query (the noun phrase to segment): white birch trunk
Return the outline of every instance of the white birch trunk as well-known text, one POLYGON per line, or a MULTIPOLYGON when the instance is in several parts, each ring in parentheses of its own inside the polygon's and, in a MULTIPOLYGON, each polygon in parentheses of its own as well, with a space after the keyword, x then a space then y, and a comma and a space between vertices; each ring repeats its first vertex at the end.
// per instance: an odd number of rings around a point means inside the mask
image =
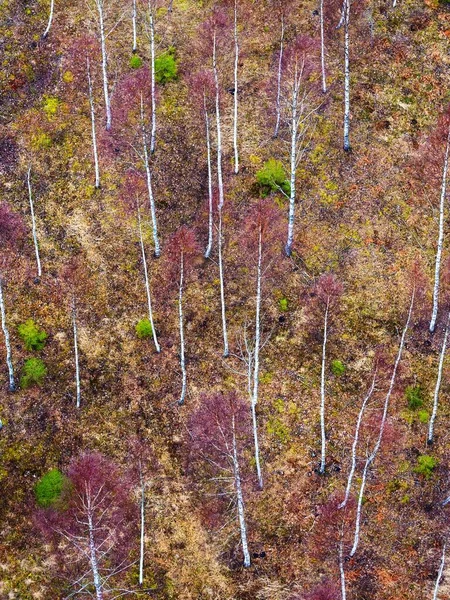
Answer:
POLYGON ((258 254, 257 279, 256 309, 255 326, 255 338, 254 357, 252 405, 252 413, 253 431, 255 454, 255 461, 259 488, 263 490, 263 480, 260 462, 258 435, 256 412, 256 406, 258 402, 259 382, 259 362, 260 340, 260 315, 261 303, 262 263, 262 231, 260 226, 259 231, 258 254))
POLYGON ((350 12, 351 0, 345 0, 344 7, 345 5, 344 24, 344 125, 343 146, 345 151, 350 151, 350 69, 350 59, 349 61, 350 45, 349 31, 350 21, 350 12))
POLYGON ((430 332, 433 333, 435 329, 438 311, 440 280, 440 272, 442 256, 444 236, 445 210, 446 191, 450 144, 450 127, 447 138, 447 139, 443 169, 440 200, 439 219, 439 228, 437 248, 435 263, 435 273, 433 293, 433 306, 431 319, 429 327, 430 332))
POLYGON ((437 577, 435 584, 433 596, 433 600, 437 600, 438 599, 438 595, 440 583, 443 575, 445 565, 446 551, 446 543, 444 543, 442 553, 440 565, 437 577))
POLYGON ((178 302, 179 314, 180 345, 180 363, 182 374, 182 388, 178 404, 183 405, 185 400, 187 384, 187 378, 185 362, 185 347, 184 334, 183 311, 182 305, 184 278, 184 258, 183 253, 181 253, 180 264, 179 298, 178 302))
POLYGON ((137 48, 137 13, 136 0, 132 0, 132 17, 133 37, 133 41, 132 52, 136 54, 137 48))
POLYGON ((88 519, 89 541, 89 552, 90 564, 92 572, 93 577, 93 581, 96 593, 96 600, 103 600, 103 587, 98 567, 97 558, 97 550, 95 540, 95 527, 93 522, 91 506, 90 505, 90 494, 88 497, 87 515, 88 519))
POLYGON ((325 93, 327 92, 326 74, 325 59, 325 47, 324 24, 324 0, 320 0, 319 10, 320 16, 320 33, 321 55, 321 61, 322 83, 322 92, 325 93))
POLYGON ((346 600, 346 584, 344 567, 343 552, 343 547, 342 540, 339 545, 339 569, 340 573, 341 591, 341 600, 346 600))
POLYGON ((326 442, 325 419, 325 378, 326 356, 327 333, 329 306, 329 299, 328 297, 324 320, 324 333, 322 351, 321 380, 321 386, 320 390, 321 396, 320 417, 321 425, 321 460, 319 472, 321 474, 325 474, 326 460, 326 442))
POLYGON ((100 36, 102 59, 103 86, 105 103, 106 117, 106 130, 110 130, 112 122, 111 106, 110 101, 107 65, 106 37, 105 32, 103 7, 104 5, 104 0, 95 0, 98 12, 99 18, 100 36))
POLYGON ((12 355, 10 342, 9 331, 7 326, 6 317, 6 313, 4 301, 2 283, 2 279, 0 275, 0 309, 2 328, 4 336, 6 351, 6 360, 8 369, 9 379, 9 391, 13 391, 16 389, 12 359, 12 355))
POLYGON ((359 432, 365 408, 368 402, 371 397, 375 387, 375 374, 369 391, 363 401, 360 411, 358 415, 354 439, 352 446, 352 462, 350 472, 348 478, 344 499, 338 507, 340 509, 345 507, 348 501, 350 493, 353 477, 356 469, 357 457, 356 453, 359 436, 359 432))
POLYGON ((43 34, 43 38, 46 38, 50 30, 52 23, 54 11, 54 0, 51 0, 50 3, 50 9, 48 23, 46 29, 43 34))
POLYGON ((276 111, 276 123, 274 133, 274 138, 278 137, 279 130, 281 117, 281 91, 282 69, 283 60, 284 44, 284 35, 285 31, 284 16, 282 13, 281 18, 281 28, 280 47, 280 51, 278 64, 277 81, 276 111))
POLYGON ((158 342, 156 331, 154 323, 149 281, 147 261, 146 256, 144 243, 142 231, 142 227, 140 211, 139 205, 137 209, 138 218, 138 222, 140 241, 142 259, 144 271, 145 285, 148 308, 149 319, 152 329, 152 334, 155 347, 157 353, 160 353, 160 346, 158 342))
POLYGON ((31 182, 31 167, 29 167, 27 176, 27 180, 29 196, 30 211, 31 215, 32 223, 32 233, 35 251, 37 266, 37 271, 38 277, 41 277, 42 273, 38 242, 37 235, 34 208, 32 193, 31 182))
POLYGON ((78 334, 76 316, 76 308, 75 297, 73 297, 72 302, 72 318, 73 332, 74 348, 75 370, 76 396, 76 407, 80 409, 81 399, 81 395, 80 372, 79 363, 78 340, 78 334))
POLYGON ((221 210, 223 206, 224 202, 223 176, 222 171, 222 139, 221 128, 220 105, 220 95, 218 74, 216 58, 216 37, 214 32, 213 43, 213 70, 215 85, 215 96, 216 118, 217 142, 217 166, 218 188, 219 196, 218 209, 221 210))
POLYGON ((380 425, 379 436, 372 452, 367 459, 364 467, 358 500, 355 527, 354 540, 352 548, 350 553, 350 557, 354 556, 358 546, 360 534, 361 513, 364 490, 367 478, 368 471, 371 465, 374 461, 381 445, 383 435, 388 412, 389 404, 392 393, 395 383, 398 368, 403 352, 406 334, 410 323, 415 296, 415 291, 413 291, 411 302, 406 323, 403 330, 397 355, 392 374, 389 388, 385 400, 383 413, 380 425))
POLYGON ((236 175, 239 171, 239 163, 238 140, 238 73, 239 51, 237 19, 237 0, 235 0, 234 9, 234 35, 235 51, 234 74, 234 109, 233 132, 234 156, 234 172, 236 175))
POLYGON ((218 254, 219 272, 220 286, 221 308, 223 339, 224 349, 223 354, 224 358, 229 356, 229 351, 227 329, 225 300, 224 283, 223 261, 222 250, 223 246, 222 223, 222 208, 219 208, 219 219, 218 242, 218 254))
POLYGON ((213 237, 213 200, 212 177, 211 154, 211 142, 210 133, 209 116, 206 104, 206 96, 204 93, 204 110, 206 133, 207 157, 208 181, 208 242, 206 250, 204 254, 205 258, 209 258, 212 249, 213 237))
POLYGON ((98 155, 97 144, 96 131, 95 110, 92 81, 90 71, 90 65, 89 58, 87 58, 87 69, 88 87, 90 108, 91 122, 91 128, 93 151, 94 160, 95 176, 95 186, 97 189, 100 188, 100 176, 98 155))
POLYGON ((235 418, 233 414, 232 420, 233 436, 233 465, 236 493, 237 505, 242 547, 244 558, 244 567, 249 567, 251 563, 248 547, 247 534, 245 518, 245 508, 242 490, 238 456, 235 429, 235 418))
POLYGON ((140 513, 140 547, 139 570, 139 585, 142 587, 144 578, 144 556, 145 544, 144 546, 145 538, 145 484, 143 476, 141 466, 140 469, 141 492, 140 513))
POLYGON ((428 431, 427 441, 428 445, 433 443, 434 425, 437 413, 438 407, 439 395, 442 378, 442 374, 444 362, 445 355, 447 346, 448 334, 450 323, 450 311, 449 311, 441 350, 437 377, 434 394, 434 398, 432 414, 430 419, 428 431))
POLYGON ((146 134, 145 130, 144 117, 143 98, 141 93, 141 122, 143 145, 144 159, 146 174, 147 185, 150 207, 152 222, 152 226, 154 245, 154 253, 157 258, 161 254, 159 242, 157 219, 152 184, 152 178, 150 169, 146 134))
POLYGON ((151 94, 152 116, 151 139, 150 150, 153 155, 156 145, 156 92, 155 55, 155 33, 153 9, 152 0, 149 0, 149 19, 150 41, 151 78, 151 94))
POLYGON ((286 255, 290 256, 292 252, 293 239, 294 235, 295 204, 296 198, 296 168, 297 162, 296 158, 297 144, 298 116, 297 117, 298 105, 298 101, 299 83, 297 77, 297 66, 296 64, 294 76, 294 82, 292 98, 291 135, 290 168, 290 192, 289 205, 288 228, 288 235, 285 250, 286 255))

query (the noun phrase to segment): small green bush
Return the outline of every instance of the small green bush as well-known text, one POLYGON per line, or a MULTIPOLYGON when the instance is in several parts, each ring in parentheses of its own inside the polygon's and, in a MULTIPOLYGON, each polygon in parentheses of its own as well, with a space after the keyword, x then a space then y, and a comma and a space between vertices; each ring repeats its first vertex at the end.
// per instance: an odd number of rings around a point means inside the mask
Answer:
POLYGON ((173 49, 170 49, 155 59, 155 76, 157 83, 164 84, 177 78, 178 69, 173 49))
POLYGON ((141 67, 143 63, 142 59, 140 56, 136 55, 132 55, 130 59, 129 64, 132 69, 137 69, 141 67))
POLYGON ((279 299, 279 307, 281 311, 286 312, 288 309, 288 302, 287 298, 283 297, 279 299))
POLYGON ((272 158, 268 160, 260 170, 256 174, 256 179, 262 190, 263 195, 267 195, 274 191, 280 191, 280 189, 286 194, 290 194, 290 184, 286 177, 282 162, 272 158))
POLYGON ((136 324, 135 329, 137 336, 141 339, 150 338, 153 334, 153 329, 151 323, 148 318, 143 318, 145 319, 142 319, 136 324))
POLYGON ((56 504, 60 498, 63 490, 66 479, 62 473, 57 469, 52 469, 44 475, 41 478, 37 483, 35 489, 35 497, 38 505, 43 508, 47 508, 56 504))
POLYGON ((437 465, 437 461, 434 457, 427 455, 420 455, 417 460, 418 465, 414 468, 414 472, 424 476, 427 480, 430 478, 434 470, 437 465))
POLYGON ((41 359, 37 358, 31 358, 26 360, 23 367, 23 373, 20 382, 21 388, 27 388, 34 384, 39 385, 41 384, 43 379, 47 373, 47 369, 45 365, 41 359))
POLYGON ((414 386, 408 386, 405 391, 405 396, 408 402, 408 406, 411 410, 415 410, 423 405, 423 389, 419 384, 414 386))
POLYGON ((18 327, 18 332, 28 351, 35 350, 42 350, 45 344, 45 342, 48 336, 46 332, 40 329, 35 323, 33 319, 29 319, 24 323, 20 324, 18 327))
POLYGON ((422 410, 418 412, 418 418, 420 422, 425 424, 428 423, 429 419, 429 415, 428 411, 424 410, 422 410))
POLYGON ((336 359, 331 362, 331 369, 332 373, 336 376, 341 376, 345 373, 346 369, 346 368, 345 364, 341 361, 337 359, 336 359))

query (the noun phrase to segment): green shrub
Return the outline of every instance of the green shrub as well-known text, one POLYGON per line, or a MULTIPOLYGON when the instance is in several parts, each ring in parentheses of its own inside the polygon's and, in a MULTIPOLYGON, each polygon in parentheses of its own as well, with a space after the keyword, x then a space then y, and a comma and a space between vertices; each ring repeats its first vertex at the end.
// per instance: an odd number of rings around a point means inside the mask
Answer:
POLYGON ((263 195, 267 195, 274 191, 280 191, 280 189, 286 194, 290 194, 290 184, 286 177, 282 162, 272 158, 268 160, 260 170, 256 174, 256 178, 258 183, 261 187, 263 195))
POLYGON ((41 384, 43 379, 47 373, 47 369, 45 365, 41 359, 37 358, 31 358, 26 360, 23 367, 23 373, 20 382, 21 388, 27 388, 34 384, 39 385, 41 384))
POLYGON ((288 302, 287 298, 283 297, 279 299, 279 307, 281 311, 286 312, 288 309, 288 302))
POLYGON ((411 410, 415 410, 423 405, 423 388, 419 385, 414 386, 408 386, 405 391, 405 396, 408 402, 408 406, 411 410))
POLYGON ((49 96, 44 96, 43 108, 46 114, 49 118, 55 115, 58 111, 59 105, 60 107, 60 102, 58 98, 49 96))
POLYGON ((153 334, 153 329, 151 323, 148 318, 143 318, 145 319, 142 319, 136 324, 135 329, 137 336, 141 339, 150 338, 153 334))
POLYGON ((158 57, 155 61, 155 76, 157 83, 164 84, 177 78, 178 69, 173 49, 169 49, 169 50, 158 57))
POLYGON ((33 319, 29 319, 25 322, 18 326, 18 332, 28 351, 35 350, 42 350, 45 344, 45 342, 48 336, 46 332, 40 329, 35 323, 33 319))
POLYGON ((130 59, 129 64, 132 69, 137 69, 141 67, 143 63, 142 58, 137 55, 132 55, 130 59))
POLYGON ((421 475, 428 479, 431 477, 433 471, 437 465, 437 461, 434 457, 427 455, 420 455, 417 460, 418 465, 414 468, 414 472, 415 472, 421 475))
POLYGON ((37 483, 35 489, 35 497, 38 505, 43 508, 47 508, 56 504, 60 498, 63 491, 66 479, 62 473, 57 469, 52 469, 44 475, 41 478, 37 483))
POLYGON ((420 422, 425 424, 428 423, 429 419, 429 415, 428 411, 424 410, 422 410, 418 412, 418 418, 420 422))
POLYGON ((345 373, 346 369, 346 368, 345 364, 341 361, 336 359, 331 362, 331 369, 332 373, 336 376, 341 376, 345 373))

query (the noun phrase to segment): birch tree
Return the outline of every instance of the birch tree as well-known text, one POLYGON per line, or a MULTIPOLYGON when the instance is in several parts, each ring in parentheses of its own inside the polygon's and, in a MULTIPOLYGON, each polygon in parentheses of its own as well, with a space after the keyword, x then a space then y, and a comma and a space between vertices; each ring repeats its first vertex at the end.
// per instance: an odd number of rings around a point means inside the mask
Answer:
POLYGON ((407 319, 401 335, 399 346, 390 381, 389 387, 385 399, 379 430, 378 437, 372 451, 367 458, 363 469, 358 499, 354 533, 353 545, 350 553, 350 557, 354 556, 358 547, 360 536, 360 532, 362 508, 365 486, 370 468, 374 462, 381 446, 388 416, 390 401, 395 385, 398 370, 404 349, 406 336, 410 325, 415 297, 415 287, 412 293, 407 319))
POLYGON ((34 208, 31 180, 31 166, 30 166, 27 173, 27 182, 29 201, 30 211, 32 223, 32 233, 35 252, 37 267, 37 275, 39 279, 42 275, 42 272, 37 232, 35 217, 34 208))
POLYGON ((434 435, 434 427, 438 409, 439 398, 444 362, 447 346, 448 336, 450 324, 450 310, 447 317, 441 350, 439 359, 438 370, 434 393, 432 414, 430 418, 428 430, 427 442, 430 446, 433 443, 434 435))
POLYGON ((234 173, 238 175, 239 169, 239 161, 238 138, 238 95, 239 91, 238 84, 239 49, 238 26, 238 5, 237 0, 234 0, 234 54, 235 52, 234 61, 234 92, 233 129, 234 164, 234 173))
POLYGON ((77 316, 77 312, 75 295, 72 300, 72 315, 73 337, 74 350, 75 372, 76 394, 76 407, 80 409, 81 403, 81 394, 80 371, 79 360, 78 339, 77 316))
POLYGON ((132 25, 133 37, 132 52, 135 53, 137 52, 137 0, 132 0, 132 25))
POLYGON ((50 4, 49 15, 47 26, 43 34, 43 38, 46 38, 50 30, 52 24, 54 11, 54 0, 50 0, 50 4))
POLYGON ((199 473, 199 469, 203 468, 210 485, 217 490, 216 494, 230 505, 238 524, 243 558, 243 567, 249 567, 251 563, 248 541, 245 504, 242 454, 248 443, 249 435, 248 412, 244 402, 234 393, 216 393, 208 396, 203 396, 199 407, 191 416, 188 427, 189 432, 190 460, 195 469, 195 473, 199 473))
POLYGON ((444 541, 442 552, 440 564, 435 584, 433 594, 433 600, 438 600, 438 596, 440 584, 443 576, 445 566, 446 554, 446 544, 444 541))
POLYGON ((183 405, 185 401, 187 390, 187 377, 184 322, 184 314, 183 305, 186 282, 192 271, 194 265, 195 257, 198 256, 199 250, 194 232, 186 226, 182 226, 172 235, 168 245, 168 255, 170 263, 170 273, 171 283, 177 282, 178 294, 178 317, 180 344, 180 364, 182 380, 181 385, 181 390, 178 401, 178 405, 183 405))
POLYGON ((111 99, 109 79, 108 68, 108 57, 106 43, 107 38, 117 25, 116 22, 109 32, 106 29, 106 12, 107 0, 88 0, 89 2, 88 6, 93 8, 98 29, 98 34, 101 51, 101 62, 103 85, 103 89, 106 117, 106 129, 108 132, 111 128, 112 122, 111 99))
POLYGON ((95 187, 100 189, 100 175, 98 155, 97 141, 96 128, 96 120, 94 99, 89 57, 87 57, 86 61, 88 88, 91 122, 91 128, 92 142, 94 162, 95 178, 95 187))
POLYGON ((343 130, 343 147, 346 152, 350 151, 350 26, 351 4, 351 0, 343 0, 340 20, 337 26, 338 29, 343 26, 344 34, 344 107, 343 130))

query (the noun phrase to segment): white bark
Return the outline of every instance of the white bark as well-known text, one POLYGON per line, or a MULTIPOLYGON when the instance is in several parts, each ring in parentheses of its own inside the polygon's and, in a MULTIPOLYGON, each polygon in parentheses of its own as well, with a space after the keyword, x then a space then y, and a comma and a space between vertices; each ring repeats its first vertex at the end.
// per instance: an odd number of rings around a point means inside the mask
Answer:
POLYGON ((207 157, 208 181, 208 242, 206 250, 204 254, 205 258, 209 258, 212 249, 213 237, 213 200, 212 177, 211 154, 211 142, 210 133, 209 116, 206 103, 206 94, 204 94, 204 110, 206 133, 207 157))
POLYGON ((157 219, 152 184, 152 180, 149 162, 148 150, 144 119, 143 97, 141 93, 141 122, 143 146, 144 157, 144 161, 146 173, 147 185, 150 207, 152 221, 152 225, 154 245, 154 253, 157 258, 161 254, 159 242, 157 219))
POLYGON ((132 51, 134 54, 137 50, 137 13, 136 0, 132 0, 132 16, 133 38, 133 42, 132 51))
POLYGON ((76 316, 77 318, 76 309, 75 297, 73 297, 72 302, 72 315, 73 333, 74 347, 75 369, 76 396, 76 407, 80 409, 81 399, 81 395, 80 372, 79 363, 78 340, 78 334, 76 316))
POLYGON ((326 356, 327 333, 329 308, 329 297, 327 301, 324 320, 324 332, 322 350, 321 380, 321 386, 320 390, 321 396, 320 417, 321 425, 321 460, 319 472, 321 474, 325 474, 326 460, 326 442, 325 419, 325 378, 326 356))
POLYGON ((431 444, 433 441, 434 429, 434 425, 437 413, 438 407, 439 395, 442 378, 442 374, 444 362, 445 355, 447 346, 448 335, 450 324, 450 311, 449 311, 441 350, 437 377, 434 394, 434 398, 432 414, 430 420, 429 424, 427 440, 428 444, 431 444))
POLYGON ((288 229, 288 235, 285 250, 287 256, 291 256, 293 243, 294 229, 296 190, 297 145, 298 115, 297 117, 298 107, 299 84, 296 64, 295 69, 293 91, 292 90, 291 117, 291 139, 290 162, 290 189, 289 206, 288 229))
POLYGON ((150 150, 153 155, 156 145, 156 92, 155 55, 155 33, 153 7, 152 0, 149 0, 149 20, 150 42, 151 77, 151 94, 152 116, 151 139, 150 150))
POLYGON ((373 450, 367 459, 364 467, 358 500, 355 527, 354 540, 352 548, 350 553, 350 557, 354 556, 358 546, 360 534, 360 528, 362 504, 365 486, 369 469, 375 459, 381 445, 382 440, 387 417, 390 400, 394 387, 398 368, 403 352, 406 334, 408 330, 412 314, 415 296, 415 289, 412 295, 411 302, 406 323, 403 330, 397 355, 392 374, 389 388, 385 400, 378 438, 373 450))
POLYGON ((96 593, 96 600, 103 600, 103 586, 98 568, 97 555, 97 550, 95 540, 95 529, 92 512, 90 495, 88 495, 87 502, 88 500, 87 513, 89 537, 89 544, 90 564, 92 572, 94 585, 96 593))
POLYGON ((242 547, 244 558, 244 567, 249 567, 251 563, 248 547, 245 517, 245 508, 243 496, 237 448, 235 428, 235 418, 233 414, 232 420, 233 442, 233 464, 234 478, 236 493, 237 505, 242 547))
POLYGON ((342 540, 339 545, 339 569, 340 573, 341 589, 341 600, 346 600, 346 584, 344 567, 343 552, 343 547, 342 540))
POLYGON ((50 30, 52 23, 54 11, 54 0, 50 0, 50 9, 48 23, 46 29, 43 34, 43 38, 46 38, 50 30))
POLYGON ((183 405, 185 400, 187 384, 187 378, 185 360, 185 347, 184 334, 183 311, 182 304, 183 296, 184 274, 184 259, 183 252, 181 252, 180 263, 179 299, 178 301, 179 315, 180 345, 180 363, 182 374, 182 388, 178 404, 183 405))
POLYGON ((446 543, 444 543, 442 553, 440 565, 437 577, 435 584, 433 596, 433 600, 437 600, 438 599, 438 595, 440 583, 443 575, 445 565, 446 551, 446 543))
POLYGON ((322 89, 323 93, 326 93, 327 89, 326 77, 325 56, 325 47, 324 24, 324 0, 320 0, 319 10, 320 16, 320 23, 321 57, 321 61, 322 83, 322 89))
POLYGON ((238 73, 239 51, 237 19, 237 0, 235 0, 234 7, 234 35, 235 51, 234 74, 234 108, 233 131, 234 157, 235 160, 234 165, 234 172, 236 175, 239 171, 239 163, 238 140, 238 73))
POLYGON ((142 586, 144 578, 144 570, 145 532, 145 484, 142 472, 142 469, 140 465, 141 498, 140 507, 140 547, 139 570, 139 585, 142 586))
POLYGON ((439 217, 439 227, 437 249, 435 263, 435 275, 433 293, 433 303, 432 314, 429 329, 431 333, 434 332, 436 324, 438 309, 440 281, 440 272, 442 256, 444 236, 445 210, 446 191, 450 144, 450 127, 447 138, 442 178, 440 202, 439 217))
POLYGON ((142 259, 144 271, 145 285, 147 299, 149 320, 152 328, 152 334, 156 352, 160 353, 160 346, 158 342, 155 325, 154 325, 152 305, 151 299, 149 279, 147 262, 144 243, 142 231, 142 227, 140 211, 139 205, 137 209, 138 218, 138 222, 140 241, 142 259))
POLYGON ((102 63, 103 85, 105 105, 106 115, 106 129, 110 130, 112 122, 111 106, 110 101, 107 65, 106 37, 104 19, 104 0, 95 0, 97 8, 99 20, 100 36, 102 59, 102 63))
POLYGON ((90 71, 90 65, 89 58, 87 58, 87 69, 88 87, 90 108, 91 122, 91 129, 93 150, 95 173, 95 187, 100 189, 100 176, 97 143, 96 131, 95 110, 92 81, 90 71))
POLYGON ((354 439, 352 446, 352 462, 350 472, 348 478, 344 499, 338 508, 344 508, 347 504, 350 493, 353 477, 356 469, 357 457, 356 451, 359 437, 359 433, 365 408, 367 404, 373 393, 375 387, 376 375, 374 375, 371 386, 367 394, 364 399, 360 410, 358 415, 354 439))
POLYGON ((253 433, 255 453, 255 461, 259 488, 263 490, 263 480, 260 462, 258 435, 256 412, 256 406, 258 402, 259 380, 259 366, 260 336, 260 322, 262 273, 262 229, 260 225, 259 231, 258 252, 257 279, 256 310, 255 325, 255 339, 254 354, 253 377, 252 410, 253 433))
POLYGON ((218 186, 219 198, 218 207, 220 211, 223 207, 224 201, 223 176, 222 171, 222 139, 221 128, 220 105, 220 94, 216 55, 216 36, 214 32, 213 43, 213 70, 215 85, 215 96, 216 118, 217 144, 217 168, 218 186))
POLYGON ((36 226, 33 201, 31 183, 31 167, 29 167, 27 175, 27 180, 29 196, 30 211, 31 215, 32 223, 32 233, 35 251, 37 266, 37 271, 38 277, 41 277, 42 273, 41 263, 40 258, 38 241, 37 236, 36 226))
POLYGON ((222 250, 223 246, 222 223, 222 208, 219 208, 219 218, 218 241, 218 254, 219 272, 220 286, 221 308, 223 339, 224 349, 223 354, 224 358, 229 356, 229 351, 227 329, 225 300, 224 283, 223 261, 222 250))
POLYGON ((344 125, 343 146, 345 151, 350 151, 350 72, 350 59, 349 61, 350 45, 349 31, 350 23, 350 12, 351 0, 345 0, 344 5, 344 83, 344 125))
POLYGON ((274 134, 275 139, 278 135, 280 125, 281 113, 281 91, 282 69, 283 60, 284 42, 284 35, 285 31, 284 16, 282 12, 281 17, 281 25, 280 48, 279 59, 278 63, 277 82, 276 110, 276 122, 274 134))
POLYGON ((7 325, 6 318, 6 314, 3 293, 2 280, 0 275, 0 312, 1 316, 2 328, 4 336, 6 351, 6 360, 8 369, 9 379, 9 390, 13 391, 16 389, 12 359, 12 355, 10 342, 9 331, 7 325))

